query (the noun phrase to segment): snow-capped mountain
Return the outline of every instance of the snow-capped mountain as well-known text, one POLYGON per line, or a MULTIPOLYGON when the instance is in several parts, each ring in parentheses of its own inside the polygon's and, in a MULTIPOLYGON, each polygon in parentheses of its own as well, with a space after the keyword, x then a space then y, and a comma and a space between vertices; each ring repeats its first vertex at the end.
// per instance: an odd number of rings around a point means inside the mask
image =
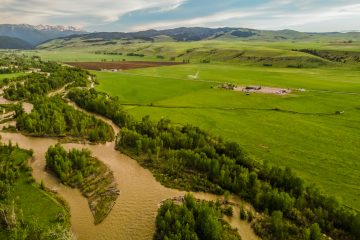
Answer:
POLYGON ((83 34, 86 32, 81 30, 74 27, 68 26, 61 26, 39 25, 35 26, 24 24, 15 25, 11 24, 0 24, 0 36, 4 36, 8 37, 17 38, 22 40, 28 43, 33 46, 35 46, 45 41, 61 37, 65 37, 71 35, 79 34, 83 34))
POLYGON ((34 26, 34 28, 40 31, 58 31, 62 32, 71 31, 77 32, 77 31, 81 32, 85 32, 84 31, 78 28, 71 26, 55 25, 56 26, 50 25, 45 25, 39 24, 41 25, 34 26))

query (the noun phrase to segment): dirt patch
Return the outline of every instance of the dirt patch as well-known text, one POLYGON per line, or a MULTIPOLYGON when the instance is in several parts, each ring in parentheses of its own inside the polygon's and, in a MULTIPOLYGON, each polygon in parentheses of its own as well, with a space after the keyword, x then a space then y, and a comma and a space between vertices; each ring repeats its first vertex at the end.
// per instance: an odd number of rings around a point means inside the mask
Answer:
POLYGON ((241 91, 247 93, 256 93, 271 94, 280 95, 284 95, 288 94, 292 92, 291 89, 281 88, 268 87, 258 86, 248 86, 244 87, 238 86, 232 89, 235 91, 241 91))
POLYGON ((164 66, 170 66, 183 64, 184 63, 176 62, 158 62, 138 61, 125 61, 121 62, 67 62, 65 63, 72 66, 84 68, 90 70, 95 70, 102 71, 100 70, 108 71, 112 71, 116 72, 117 71, 133 69, 140 68, 159 67, 164 66))

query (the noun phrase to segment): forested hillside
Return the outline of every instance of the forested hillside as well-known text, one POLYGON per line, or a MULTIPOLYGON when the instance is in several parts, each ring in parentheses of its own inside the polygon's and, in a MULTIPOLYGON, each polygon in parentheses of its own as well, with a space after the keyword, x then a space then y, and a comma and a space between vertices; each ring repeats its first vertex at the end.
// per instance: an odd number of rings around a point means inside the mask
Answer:
POLYGON ((0 49, 31 49, 33 46, 27 42, 18 38, 4 36, 0 36, 0 49))

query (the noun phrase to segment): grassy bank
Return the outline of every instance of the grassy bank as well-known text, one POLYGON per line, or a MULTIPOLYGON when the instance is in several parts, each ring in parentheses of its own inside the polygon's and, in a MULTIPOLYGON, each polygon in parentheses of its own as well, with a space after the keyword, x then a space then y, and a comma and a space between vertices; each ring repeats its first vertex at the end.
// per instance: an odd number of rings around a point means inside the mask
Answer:
POLYGON ((0 235, 1 239, 12 239, 17 236, 23 235, 29 238, 36 237, 36 239, 46 239, 52 233, 56 233, 59 238, 55 237, 54 239, 58 239, 62 236, 69 235, 68 231, 70 226, 69 213, 66 207, 62 205, 62 201, 59 201, 55 195, 46 191, 34 181, 31 175, 31 169, 27 167, 27 162, 31 155, 31 151, 26 151, 10 145, 0 145, 0 160, 2 171, 0 180, 2 189, 0 202, 2 215, 1 216, 2 227, 0 230, 0 235))

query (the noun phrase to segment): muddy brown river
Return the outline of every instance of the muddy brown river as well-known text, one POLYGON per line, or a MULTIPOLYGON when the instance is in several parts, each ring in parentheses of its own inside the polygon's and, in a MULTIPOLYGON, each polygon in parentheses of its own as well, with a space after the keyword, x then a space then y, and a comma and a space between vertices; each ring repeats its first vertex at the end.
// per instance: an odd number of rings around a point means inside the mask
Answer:
MULTIPOLYGON (((45 163, 45 154, 49 146, 54 145, 58 142, 57 139, 47 138, 37 138, 25 136, 19 133, 9 133, 1 132, 2 142, 7 142, 10 140, 14 143, 18 143, 21 148, 32 149, 34 153, 33 158, 30 164, 33 170, 33 175, 37 182, 43 181, 47 187, 57 191, 59 195, 67 201, 70 207, 72 229, 78 240, 151 240, 155 229, 155 220, 157 211, 159 204, 162 200, 182 195, 184 195, 184 192, 164 187, 154 178, 150 171, 140 166, 136 161, 125 155, 115 150, 114 142, 100 145, 80 144, 68 143, 70 144, 62 144, 66 149, 75 148, 79 149, 84 148, 88 148, 96 158, 102 161, 114 172, 114 176, 120 190, 120 194, 112 210, 105 220, 100 225, 94 225, 93 217, 88 206, 87 198, 86 200, 77 189, 73 189, 63 185, 52 175, 44 171, 45 163)), ((238 208, 234 208, 235 212, 234 217, 229 218, 225 218, 232 226, 237 228, 243 240, 256 240, 258 239, 251 229, 250 225, 245 222, 239 220, 238 208)), ((196 198, 207 200, 215 200, 220 197, 211 194, 201 193, 194 193, 196 198)), ((101 118, 113 126, 116 133, 120 130, 107 119, 101 118)), ((238 204, 241 204, 239 199, 232 198, 231 200, 238 204)))

